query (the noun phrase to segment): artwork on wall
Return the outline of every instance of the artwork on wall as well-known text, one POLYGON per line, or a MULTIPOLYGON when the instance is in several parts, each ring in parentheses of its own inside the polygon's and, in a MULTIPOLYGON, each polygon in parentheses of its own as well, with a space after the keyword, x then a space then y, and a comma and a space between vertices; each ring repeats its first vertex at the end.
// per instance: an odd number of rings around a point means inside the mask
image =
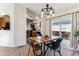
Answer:
POLYGON ((10 16, 8 15, 0 15, 0 30, 10 30, 10 16))

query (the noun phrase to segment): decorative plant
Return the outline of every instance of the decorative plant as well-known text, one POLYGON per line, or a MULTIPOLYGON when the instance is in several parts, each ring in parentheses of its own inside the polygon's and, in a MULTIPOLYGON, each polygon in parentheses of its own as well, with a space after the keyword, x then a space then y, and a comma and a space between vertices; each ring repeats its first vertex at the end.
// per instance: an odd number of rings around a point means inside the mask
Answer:
POLYGON ((75 35, 76 36, 74 37, 79 36, 79 31, 76 31, 75 35))
POLYGON ((48 35, 45 35, 45 37, 48 37, 48 35))

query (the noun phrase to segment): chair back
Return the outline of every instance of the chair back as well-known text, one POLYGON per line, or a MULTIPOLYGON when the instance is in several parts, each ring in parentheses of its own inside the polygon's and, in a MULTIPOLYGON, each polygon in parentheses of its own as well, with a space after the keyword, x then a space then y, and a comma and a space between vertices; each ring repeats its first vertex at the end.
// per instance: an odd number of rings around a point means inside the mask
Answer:
POLYGON ((38 37, 39 36, 42 36, 41 32, 37 32, 38 37))
POLYGON ((32 37, 36 37, 37 35, 37 33, 33 31, 32 32, 32 37))
POLYGON ((62 38, 58 38, 54 44, 53 45, 53 49, 58 49, 58 46, 59 48, 62 41, 62 38))
POLYGON ((36 30, 31 30, 30 33, 30 37, 36 37, 37 35, 36 30))

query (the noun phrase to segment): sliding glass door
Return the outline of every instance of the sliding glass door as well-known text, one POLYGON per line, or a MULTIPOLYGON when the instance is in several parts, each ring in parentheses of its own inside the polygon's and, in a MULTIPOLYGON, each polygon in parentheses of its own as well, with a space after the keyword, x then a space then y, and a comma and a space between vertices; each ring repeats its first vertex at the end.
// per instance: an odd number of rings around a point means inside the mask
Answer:
POLYGON ((51 35, 52 39, 55 37, 63 37, 63 38, 68 40, 69 38, 70 40, 70 36, 72 28, 71 29, 72 24, 71 26, 72 19, 71 15, 67 15, 65 16, 59 17, 52 20, 51 21, 51 35))
POLYGON ((63 41, 64 44, 69 46, 70 41, 71 37, 72 27, 72 15, 70 14, 71 15, 67 15, 55 18, 51 20, 51 38, 54 39, 59 37, 63 37, 64 40, 63 41))

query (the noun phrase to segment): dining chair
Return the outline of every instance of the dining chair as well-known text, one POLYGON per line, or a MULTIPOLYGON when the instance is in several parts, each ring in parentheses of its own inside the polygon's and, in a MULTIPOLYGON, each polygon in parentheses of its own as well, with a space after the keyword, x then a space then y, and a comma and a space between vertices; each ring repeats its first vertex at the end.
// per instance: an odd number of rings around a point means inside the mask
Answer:
POLYGON ((28 56, 30 53, 30 52, 31 47, 34 55, 35 56, 41 56, 42 55, 42 44, 38 44, 33 41, 30 40, 29 44, 30 48, 29 46, 28 56), (38 53, 39 50, 41 53, 39 54, 38 55, 39 51, 38 53))
POLYGON ((45 45, 47 46, 46 53, 50 47, 51 50, 54 50, 54 57, 55 55, 56 50, 59 54, 61 57, 61 46, 60 45, 62 41, 62 38, 57 38, 55 42, 52 41, 52 42, 45 45))
POLYGON ((34 55, 39 56, 43 55, 42 54, 42 49, 42 44, 36 44, 35 42, 31 42, 31 44, 33 51, 34 55), (41 52, 40 54, 39 54, 38 50, 39 51, 41 52))

